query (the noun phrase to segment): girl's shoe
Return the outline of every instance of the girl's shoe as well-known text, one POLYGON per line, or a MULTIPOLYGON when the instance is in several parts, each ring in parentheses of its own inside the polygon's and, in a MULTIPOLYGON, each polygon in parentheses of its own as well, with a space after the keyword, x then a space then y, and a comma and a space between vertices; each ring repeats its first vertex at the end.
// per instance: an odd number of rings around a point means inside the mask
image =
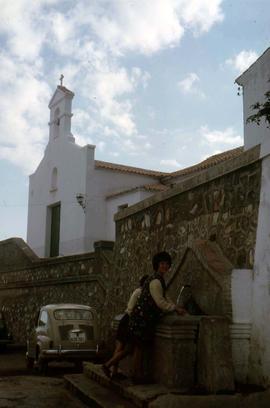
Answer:
POLYGON ((111 379, 111 372, 109 368, 104 364, 101 366, 103 372, 106 376, 107 378, 111 379))

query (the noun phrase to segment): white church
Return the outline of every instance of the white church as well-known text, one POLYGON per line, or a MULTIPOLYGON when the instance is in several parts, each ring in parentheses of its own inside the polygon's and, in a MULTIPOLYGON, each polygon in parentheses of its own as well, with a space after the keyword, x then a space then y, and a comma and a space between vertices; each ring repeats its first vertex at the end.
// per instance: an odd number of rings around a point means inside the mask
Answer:
MULTIPOLYGON (((39 257, 47 257, 67 255, 92 251, 94 242, 102 240, 114 241, 115 235, 114 213, 158 193, 166 190, 188 178, 217 164, 228 160, 241 154, 243 147, 236 148, 213 156, 196 165, 171 173, 167 173, 95 160, 95 145, 87 145, 83 147, 77 145, 71 131, 72 105, 73 93, 61 84, 55 91, 49 104, 50 115, 49 128, 49 140, 42 160, 35 172, 30 176, 28 214, 27 242, 39 257)), ((270 48, 245 72, 235 81, 243 87, 244 115, 244 122, 251 113, 250 106, 259 100, 263 100, 268 82, 270 59, 270 48)), ((261 144, 261 157, 267 156, 270 149, 270 139, 266 127, 262 124, 259 128, 256 124, 244 125, 244 150, 248 149, 257 144, 261 144)))
POLYGON ((75 94, 60 84, 56 90, 49 104, 50 115, 49 128, 49 140, 42 160, 35 172, 30 176, 28 214, 27 242, 39 257, 64 255, 91 251, 95 241, 104 240, 114 240, 114 223, 113 216, 118 210, 138 202, 158 191, 162 191, 167 188, 159 182, 160 178, 167 175, 165 173, 95 160, 95 145, 87 145, 83 147, 76 144, 71 132, 72 100, 75 94))

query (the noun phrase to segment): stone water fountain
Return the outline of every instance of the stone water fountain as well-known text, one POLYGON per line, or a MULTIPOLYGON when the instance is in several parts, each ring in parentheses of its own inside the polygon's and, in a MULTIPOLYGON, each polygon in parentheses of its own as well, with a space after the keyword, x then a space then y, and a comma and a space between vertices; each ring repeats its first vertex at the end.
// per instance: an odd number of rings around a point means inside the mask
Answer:
MULTIPOLYGON (((187 391, 199 386, 209 393, 230 393, 234 392, 235 379, 241 379, 247 358, 247 347, 248 335, 243 327, 239 327, 232 322, 232 294, 231 287, 233 266, 215 242, 203 240, 197 240, 188 248, 179 262, 175 262, 175 266, 167 284, 169 295, 176 303, 176 299, 189 310, 190 315, 181 317, 174 313, 163 316, 156 330, 155 341, 150 362, 149 370, 155 382, 166 386, 172 389, 187 391), (183 291, 179 299, 179 290, 187 285, 188 291, 183 291), (232 349, 236 351, 233 358, 232 349)), ((124 363, 122 367, 127 374, 128 363, 124 363)))

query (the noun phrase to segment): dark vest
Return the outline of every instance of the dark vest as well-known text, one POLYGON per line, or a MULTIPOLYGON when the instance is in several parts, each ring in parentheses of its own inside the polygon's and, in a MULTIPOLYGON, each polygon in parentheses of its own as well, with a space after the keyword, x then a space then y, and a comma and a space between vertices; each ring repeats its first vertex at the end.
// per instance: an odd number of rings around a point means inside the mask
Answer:
POLYGON ((130 321, 129 325, 131 334, 132 334, 139 338, 143 341, 147 341, 151 340, 154 334, 156 324, 162 312, 158 307, 154 301, 151 295, 150 290, 150 282, 155 279, 158 279, 161 283, 163 290, 163 296, 165 296, 166 287, 164 279, 160 274, 155 273, 147 279, 142 289, 142 292, 139 298, 135 307, 132 312, 130 317, 130 321))

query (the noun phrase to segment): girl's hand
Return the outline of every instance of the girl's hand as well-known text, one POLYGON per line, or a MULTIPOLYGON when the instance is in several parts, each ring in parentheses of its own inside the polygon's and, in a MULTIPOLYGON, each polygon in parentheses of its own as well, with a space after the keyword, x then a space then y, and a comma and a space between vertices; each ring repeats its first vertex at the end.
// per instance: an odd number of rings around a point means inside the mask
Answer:
POLYGON ((188 314, 186 310, 183 308, 179 306, 176 306, 175 310, 177 313, 178 314, 181 316, 187 315, 188 314))

